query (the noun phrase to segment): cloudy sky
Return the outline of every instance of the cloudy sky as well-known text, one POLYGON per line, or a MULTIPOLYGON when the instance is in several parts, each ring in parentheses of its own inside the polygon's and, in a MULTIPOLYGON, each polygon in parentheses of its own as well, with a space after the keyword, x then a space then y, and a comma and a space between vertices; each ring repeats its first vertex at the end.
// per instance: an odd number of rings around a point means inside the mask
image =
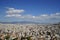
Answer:
POLYGON ((60 0, 0 0, 0 22, 14 22, 27 21, 37 22, 44 23, 53 23, 60 22, 60 0))

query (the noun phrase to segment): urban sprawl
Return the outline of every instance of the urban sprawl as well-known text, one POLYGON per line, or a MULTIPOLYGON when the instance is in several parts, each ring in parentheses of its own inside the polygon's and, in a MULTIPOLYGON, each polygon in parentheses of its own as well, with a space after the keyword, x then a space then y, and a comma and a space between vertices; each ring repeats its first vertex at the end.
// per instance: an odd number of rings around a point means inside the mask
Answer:
POLYGON ((60 23, 56 24, 1 24, 0 22, 0 40, 60 40, 60 23))

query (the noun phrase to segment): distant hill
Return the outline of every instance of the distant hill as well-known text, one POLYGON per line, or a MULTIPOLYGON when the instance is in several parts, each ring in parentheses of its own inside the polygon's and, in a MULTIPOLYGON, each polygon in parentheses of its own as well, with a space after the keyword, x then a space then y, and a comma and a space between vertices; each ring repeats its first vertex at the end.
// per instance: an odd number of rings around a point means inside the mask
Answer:
POLYGON ((22 21, 20 22, 0 22, 0 23, 5 24, 32 24, 30 23, 35 24, 40 24, 38 22, 34 22, 26 21, 22 21))
POLYGON ((60 22, 56 23, 42 23, 38 22, 26 21, 22 21, 18 22, 0 22, 2 24, 52 24, 57 25, 55 24, 60 24, 60 22))
POLYGON ((54 25, 60 25, 60 22, 56 23, 52 24, 54 25))

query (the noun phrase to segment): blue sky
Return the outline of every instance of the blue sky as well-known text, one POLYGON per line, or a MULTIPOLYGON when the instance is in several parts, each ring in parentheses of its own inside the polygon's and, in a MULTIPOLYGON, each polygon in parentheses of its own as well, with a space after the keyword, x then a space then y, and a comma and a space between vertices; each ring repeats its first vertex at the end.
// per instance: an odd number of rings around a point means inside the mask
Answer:
POLYGON ((56 22, 60 22, 60 0, 0 0, 0 21, 3 22, 7 22, 20 21, 31 21, 45 23, 51 23, 49 22, 53 23, 56 22), (46 20, 47 20, 47 21, 46 22, 46 20))

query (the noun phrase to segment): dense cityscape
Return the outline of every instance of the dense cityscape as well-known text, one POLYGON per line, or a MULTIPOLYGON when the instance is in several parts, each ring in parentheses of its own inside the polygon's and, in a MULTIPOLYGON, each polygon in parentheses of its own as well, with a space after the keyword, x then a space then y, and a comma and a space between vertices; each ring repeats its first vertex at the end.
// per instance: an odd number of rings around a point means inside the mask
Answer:
POLYGON ((60 23, 56 24, 1 24, 0 22, 0 40, 60 40, 60 23))

